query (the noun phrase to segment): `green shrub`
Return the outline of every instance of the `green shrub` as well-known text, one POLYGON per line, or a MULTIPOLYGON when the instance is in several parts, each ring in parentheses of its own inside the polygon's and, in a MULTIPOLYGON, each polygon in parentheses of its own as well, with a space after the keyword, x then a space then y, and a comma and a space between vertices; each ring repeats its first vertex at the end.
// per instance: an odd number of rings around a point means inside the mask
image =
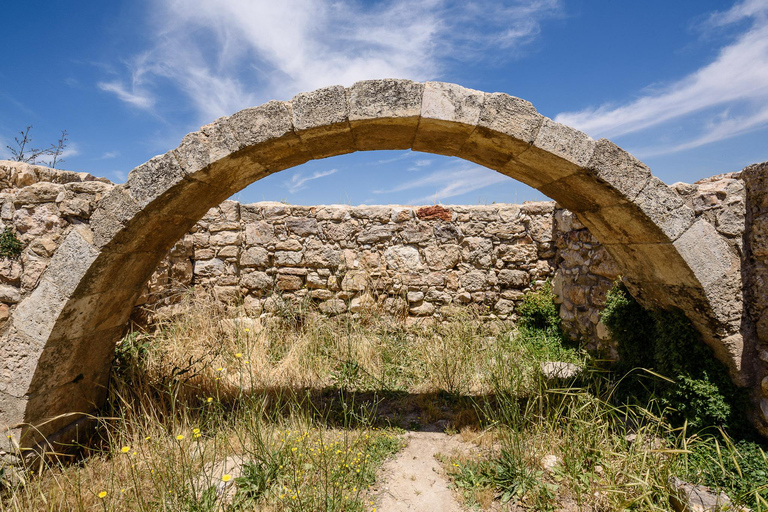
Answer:
POLYGON ((21 253, 22 247, 22 243, 17 237, 12 228, 6 226, 0 234, 0 258, 17 258, 21 253))
POLYGON ((762 510, 768 505, 768 459, 763 449, 758 443, 743 440, 733 444, 727 438, 723 444, 713 437, 694 445, 687 457, 688 472, 685 476, 689 481, 702 484, 724 492, 739 504, 762 510))
POLYGON ((743 393, 728 379, 727 371, 717 359, 682 312, 677 310, 647 311, 631 296, 622 284, 618 284, 608 293, 602 319, 609 329, 613 338, 617 342, 620 360, 615 369, 622 374, 637 368, 644 368, 660 374, 672 380, 655 380, 650 385, 645 381, 640 381, 642 374, 635 371, 623 381, 619 396, 625 398, 633 395, 644 402, 652 394, 657 394, 662 404, 671 408, 670 420, 681 425, 685 420, 692 429, 700 429, 710 426, 730 427, 734 433, 745 428, 745 414, 742 408, 743 393))
POLYGON ((524 328, 537 329, 559 333, 561 328, 561 322, 557 306, 554 301, 551 283, 548 280, 539 290, 527 293, 524 297, 522 303, 518 306, 517 311, 519 318, 519 325, 524 328))

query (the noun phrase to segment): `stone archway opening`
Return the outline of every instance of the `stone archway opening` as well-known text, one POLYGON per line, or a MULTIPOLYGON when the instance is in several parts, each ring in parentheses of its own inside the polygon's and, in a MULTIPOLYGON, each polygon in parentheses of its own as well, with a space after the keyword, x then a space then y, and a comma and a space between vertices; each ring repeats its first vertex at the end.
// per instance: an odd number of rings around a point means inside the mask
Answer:
POLYGON ((288 102, 274 101, 222 118, 183 139, 179 147, 132 170, 126 183, 111 190, 100 202, 88 225, 75 226, 58 249, 35 290, 17 306, 5 330, 2 384, 4 391, 0 420, 3 426, 26 425, 15 433, 26 447, 67 427, 73 420, 70 414, 88 412, 103 401, 112 352, 146 280, 170 249, 208 210, 242 188, 266 176, 308 161, 357 151, 404 149, 455 156, 487 167, 533 187, 574 213, 619 263, 623 274, 645 304, 652 307, 677 307, 683 310, 730 372, 732 378, 741 385, 750 384, 750 369, 743 359, 741 285, 738 258, 709 222, 699 217, 642 163, 607 140, 594 141, 585 134, 541 116, 529 102, 501 93, 486 93, 439 82, 417 83, 405 80, 373 80, 300 94, 288 102))

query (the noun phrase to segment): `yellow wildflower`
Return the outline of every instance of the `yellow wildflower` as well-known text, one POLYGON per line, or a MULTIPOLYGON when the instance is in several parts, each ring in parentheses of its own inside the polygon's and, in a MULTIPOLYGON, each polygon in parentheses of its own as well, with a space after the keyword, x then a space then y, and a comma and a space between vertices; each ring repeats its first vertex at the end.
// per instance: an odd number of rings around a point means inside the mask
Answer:
POLYGON ((101 491, 98 495, 99 498, 102 499, 105 497, 106 497, 107 493, 106 491, 101 491))

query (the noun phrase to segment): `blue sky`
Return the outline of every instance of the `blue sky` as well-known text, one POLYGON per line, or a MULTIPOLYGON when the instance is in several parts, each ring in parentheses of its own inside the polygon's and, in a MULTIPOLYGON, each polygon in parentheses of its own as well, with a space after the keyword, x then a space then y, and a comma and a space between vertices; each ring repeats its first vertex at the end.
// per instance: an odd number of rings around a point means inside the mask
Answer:
MULTIPOLYGON (((0 158, 10 157, 5 147, 21 129, 30 124, 35 145, 49 145, 66 128, 70 141, 63 168, 90 172, 121 183, 131 168, 176 146, 183 135, 223 115, 273 99, 289 99, 296 93, 334 84, 350 85, 360 79, 391 77, 454 82, 477 90, 505 92, 529 100, 542 114, 581 129, 595 138, 608 137, 649 164, 655 174, 667 182, 692 181, 768 159, 768 0, 720 1, 694 0, 625 2, 604 0, 426 1, 358 2, 343 0, 144 0, 97 2, 31 1, 4 4, 4 28, 0 35, 0 158)), ((362 152, 309 163, 256 182, 236 196, 242 201, 283 200, 293 204, 349 203, 454 204, 513 202, 543 198, 538 192, 497 173, 460 160, 413 152, 362 152)))

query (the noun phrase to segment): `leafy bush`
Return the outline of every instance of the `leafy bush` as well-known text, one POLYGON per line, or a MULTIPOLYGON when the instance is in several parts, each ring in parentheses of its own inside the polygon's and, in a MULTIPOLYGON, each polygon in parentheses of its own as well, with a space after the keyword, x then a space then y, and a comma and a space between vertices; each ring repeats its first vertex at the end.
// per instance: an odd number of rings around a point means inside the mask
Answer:
POLYGON ((742 394, 730 380, 724 367, 717 361, 709 347, 705 345, 685 315, 680 310, 647 311, 631 296, 622 284, 617 284, 608 294, 602 318, 618 345, 620 361, 615 369, 623 374, 637 368, 645 368, 669 378, 672 382, 658 379, 649 386, 639 380, 639 375, 636 371, 623 381, 623 397, 634 396, 642 401, 647 399, 650 393, 657 393, 663 404, 673 409, 670 420, 681 425, 686 420, 691 428, 700 429, 710 426, 729 427, 735 431, 745 428, 744 412, 741 408, 742 394))
POLYGON ((690 481, 700 483, 724 492, 739 504, 763 510, 768 502, 768 459, 761 445, 754 442, 743 440, 733 444, 727 438, 722 445, 716 438, 712 437, 704 442, 696 443, 687 458, 688 472, 686 476, 690 481))
POLYGON ((10 227, 5 227, 3 231, 0 234, 0 258, 16 258, 21 254, 22 244, 10 227))
POLYGON ((561 326, 561 322, 557 306, 554 301, 551 283, 548 280, 540 289, 534 292, 527 293, 524 297, 522 303, 518 306, 517 311, 519 318, 519 325, 524 328, 545 330, 549 333, 560 333, 561 326))

